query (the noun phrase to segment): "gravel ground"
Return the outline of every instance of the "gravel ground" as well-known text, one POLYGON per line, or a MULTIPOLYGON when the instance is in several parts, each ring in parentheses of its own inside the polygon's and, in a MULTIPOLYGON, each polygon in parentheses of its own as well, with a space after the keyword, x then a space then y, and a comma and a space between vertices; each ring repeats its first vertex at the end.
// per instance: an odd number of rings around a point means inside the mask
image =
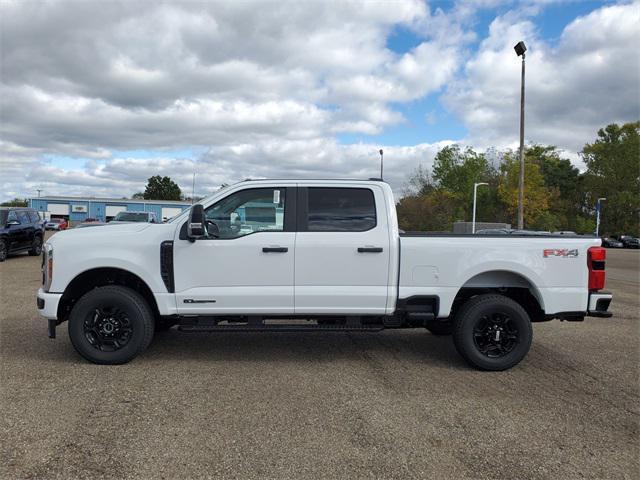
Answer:
POLYGON ((20 254, 0 265, 0 337, 1 359, 0 478, 18 478, 403 478, 640 478, 639 383, 640 335, 639 291, 640 251, 608 251, 608 288, 614 292, 613 319, 587 319, 584 323, 552 322, 534 325, 534 342, 528 357, 515 369, 500 373, 484 373, 469 369, 458 356, 450 340, 421 330, 391 331, 376 334, 302 333, 183 334, 173 330, 156 336, 149 350, 130 364, 116 367, 94 366, 82 360, 73 350, 63 325, 56 340, 47 339, 45 322, 37 315, 34 294, 39 285, 39 259, 20 254))

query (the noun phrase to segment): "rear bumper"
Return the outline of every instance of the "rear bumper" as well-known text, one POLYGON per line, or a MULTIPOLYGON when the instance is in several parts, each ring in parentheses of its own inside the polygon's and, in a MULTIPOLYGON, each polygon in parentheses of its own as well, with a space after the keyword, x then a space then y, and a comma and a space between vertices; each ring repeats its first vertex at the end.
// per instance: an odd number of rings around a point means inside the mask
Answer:
POLYGON ((607 318, 612 316, 612 313, 608 311, 613 295, 609 292, 600 292, 596 293, 590 293, 589 298, 587 316, 598 317, 603 317, 607 318))

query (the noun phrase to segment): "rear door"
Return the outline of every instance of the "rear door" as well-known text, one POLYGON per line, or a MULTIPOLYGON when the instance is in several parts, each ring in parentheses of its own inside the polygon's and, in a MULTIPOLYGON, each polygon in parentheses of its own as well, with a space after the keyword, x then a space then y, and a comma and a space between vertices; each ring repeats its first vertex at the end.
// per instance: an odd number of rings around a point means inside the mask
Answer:
POLYGON ((20 221, 22 230, 23 242, 23 248, 30 247, 32 246, 36 230, 29 211, 25 210, 18 212, 18 217, 20 221))
POLYGON ((295 314, 315 313, 322 314, 385 314, 389 271, 390 244, 384 195, 381 188, 374 186, 328 187, 318 186, 298 187, 298 229, 295 254, 295 314))

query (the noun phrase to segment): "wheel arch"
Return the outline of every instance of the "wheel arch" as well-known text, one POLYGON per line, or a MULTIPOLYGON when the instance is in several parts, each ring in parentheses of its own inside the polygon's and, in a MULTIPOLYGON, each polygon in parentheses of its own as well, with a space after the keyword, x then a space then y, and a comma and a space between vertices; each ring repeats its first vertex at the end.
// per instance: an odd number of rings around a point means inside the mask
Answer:
POLYGON ((157 318, 159 315, 159 311, 157 303, 152 291, 145 281, 137 275, 127 270, 113 267, 100 267, 87 270, 79 274, 69 283, 65 289, 58 306, 57 317, 60 321, 66 321, 71 310, 76 301, 88 292, 95 288, 110 285, 118 285, 128 287, 136 291, 142 295, 157 318))
POLYGON ((455 314, 456 310, 470 298, 480 294, 495 292, 512 299, 520 304, 528 313, 532 321, 545 321, 545 309, 543 296, 532 280, 521 273, 510 270, 490 270, 476 274, 466 280, 455 296, 451 308, 451 315, 455 314))

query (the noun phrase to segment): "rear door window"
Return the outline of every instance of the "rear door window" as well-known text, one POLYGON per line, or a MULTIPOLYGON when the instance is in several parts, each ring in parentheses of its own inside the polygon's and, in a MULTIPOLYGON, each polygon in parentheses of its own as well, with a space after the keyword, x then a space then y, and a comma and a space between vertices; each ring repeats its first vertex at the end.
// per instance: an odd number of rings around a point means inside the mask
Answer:
POLYGON ((374 196, 372 190, 365 188, 319 188, 309 187, 308 192, 308 212, 307 227, 308 231, 323 231, 356 232, 366 231, 372 229, 376 226, 376 212, 374 196))

